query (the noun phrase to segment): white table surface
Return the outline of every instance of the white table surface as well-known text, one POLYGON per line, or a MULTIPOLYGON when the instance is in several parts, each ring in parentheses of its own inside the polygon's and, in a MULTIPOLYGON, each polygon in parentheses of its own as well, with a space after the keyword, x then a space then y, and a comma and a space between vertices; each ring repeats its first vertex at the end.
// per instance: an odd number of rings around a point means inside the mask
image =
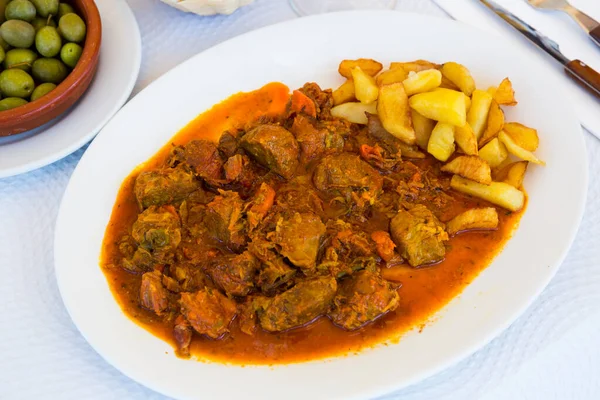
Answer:
MULTIPOLYGON (((19 176, 0 180, 0 315, 0 399, 162 399, 166 398, 130 380, 108 364, 90 348, 74 327, 61 302, 54 277, 52 254, 54 222, 64 187, 84 150, 80 150, 65 159, 42 169, 19 176)), ((600 157, 600 141, 585 132, 590 168, 590 188, 586 214, 574 246, 557 275, 535 303, 505 332, 480 351, 453 367, 416 385, 388 395, 385 399, 571 399, 600 399, 600 280, 600 247, 596 242, 600 236, 600 157)), ((285 0, 260 0, 233 15, 207 18, 183 14, 155 0, 128 0, 140 25, 143 41, 143 58, 141 71, 134 94, 171 68, 192 55, 224 40, 259 27, 296 17, 285 0)), ((445 17, 445 13, 428 0, 399 0, 398 9, 445 17)), ((577 4, 585 8, 598 10, 597 0, 578 0, 577 4)), ((557 182, 567 189, 569 182, 557 182)))

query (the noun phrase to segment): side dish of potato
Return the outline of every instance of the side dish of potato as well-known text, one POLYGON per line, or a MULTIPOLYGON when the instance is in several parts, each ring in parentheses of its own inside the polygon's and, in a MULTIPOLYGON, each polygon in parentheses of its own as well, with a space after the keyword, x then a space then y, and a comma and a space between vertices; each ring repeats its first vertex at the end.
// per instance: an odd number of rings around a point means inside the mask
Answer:
MULTIPOLYGON (((424 60, 408 62, 392 62, 387 70, 377 61, 369 59, 343 60, 339 67, 340 74, 347 79, 333 94, 335 106, 332 110, 332 114, 358 124, 368 124, 367 114, 377 114, 385 130, 403 142, 411 148, 417 146, 444 164, 440 170, 454 175, 450 185, 456 191, 482 199, 511 211, 519 211, 525 206, 525 196, 522 185, 529 162, 543 166, 545 162, 534 154, 540 144, 537 131, 520 123, 506 120, 503 108, 518 105, 510 78, 505 78, 496 86, 485 89, 477 87, 475 79, 467 67, 455 62, 439 64, 424 60)), ((497 217, 488 209, 471 210, 452 221, 453 231, 476 228, 489 229, 497 226, 497 217)), ((410 154, 403 152, 403 156, 411 158, 410 154)))

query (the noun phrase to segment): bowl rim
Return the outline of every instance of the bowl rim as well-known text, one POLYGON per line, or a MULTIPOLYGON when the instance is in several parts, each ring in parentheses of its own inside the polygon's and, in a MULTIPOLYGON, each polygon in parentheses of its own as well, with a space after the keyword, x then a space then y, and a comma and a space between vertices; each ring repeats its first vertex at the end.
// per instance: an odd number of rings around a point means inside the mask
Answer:
MULTIPOLYGON (((101 42, 102 23, 99 12, 94 0, 79 0, 77 5, 81 8, 81 13, 84 14, 87 31, 82 54, 79 61, 75 67, 61 83, 52 91, 52 95, 43 97, 16 108, 0 112, 0 136, 9 136, 23 132, 16 132, 4 134, 1 131, 5 125, 24 120, 28 120, 48 113, 55 109, 57 105, 68 99, 72 92, 85 80, 89 73, 93 73, 96 69, 101 42)), ((7 130, 11 130, 15 128, 6 126, 7 130)))

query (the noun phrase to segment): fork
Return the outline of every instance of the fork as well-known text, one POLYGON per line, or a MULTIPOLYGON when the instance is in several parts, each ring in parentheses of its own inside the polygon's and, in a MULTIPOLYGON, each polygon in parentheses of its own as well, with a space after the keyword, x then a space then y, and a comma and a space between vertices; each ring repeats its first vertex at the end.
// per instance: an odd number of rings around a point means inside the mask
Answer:
POLYGON ((592 18, 588 15, 573 6, 566 0, 527 0, 528 3, 535 8, 549 10, 557 10, 565 12, 575 20, 588 34, 593 41, 600 47, 600 23, 592 18))

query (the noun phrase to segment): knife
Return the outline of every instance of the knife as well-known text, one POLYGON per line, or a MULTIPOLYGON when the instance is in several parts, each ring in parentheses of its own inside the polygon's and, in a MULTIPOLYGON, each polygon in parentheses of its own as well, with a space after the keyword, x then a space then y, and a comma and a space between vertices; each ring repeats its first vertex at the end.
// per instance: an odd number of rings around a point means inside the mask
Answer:
POLYGON ((558 43, 549 38, 504 8, 489 0, 478 0, 535 44, 563 65, 567 75, 580 85, 600 99, 600 74, 582 61, 577 59, 573 60, 569 60, 560 50, 558 43))

